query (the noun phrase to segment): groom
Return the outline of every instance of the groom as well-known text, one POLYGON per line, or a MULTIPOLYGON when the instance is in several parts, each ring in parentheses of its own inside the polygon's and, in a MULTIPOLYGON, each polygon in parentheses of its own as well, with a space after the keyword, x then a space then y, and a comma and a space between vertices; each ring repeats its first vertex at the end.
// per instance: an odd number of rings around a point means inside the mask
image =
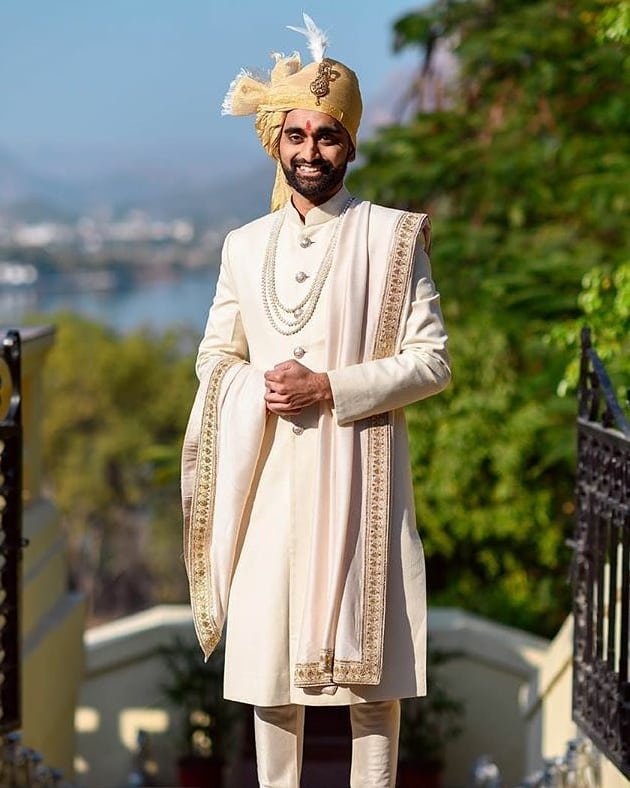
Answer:
POLYGON ((442 391, 450 379, 445 330, 429 265, 430 225, 427 216, 397 211, 351 197, 343 184, 347 164, 354 159, 362 103, 356 74, 340 62, 326 58, 324 37, 305 15, 313 63, 302 66, 299 56, 277 57, 268 83, 241 71, 223 103, 226 114, 255 114, 256 131, 266 151, 278 161, 271 213, 228 234, 224 244, 220 277, 196 363, 200 384, 185 438, 183 468, 186 557, 196 629, 204 652, 209 655, 219 639, 227 613, 224 697, 254 705, 259 782, 267 788, 299 787, 305 706, 349 705, 353 740, 351 787, 392 788, 395 784, 401 697, 425 695, 426 608, 424 559, 415 519, 404 406, 442 391))

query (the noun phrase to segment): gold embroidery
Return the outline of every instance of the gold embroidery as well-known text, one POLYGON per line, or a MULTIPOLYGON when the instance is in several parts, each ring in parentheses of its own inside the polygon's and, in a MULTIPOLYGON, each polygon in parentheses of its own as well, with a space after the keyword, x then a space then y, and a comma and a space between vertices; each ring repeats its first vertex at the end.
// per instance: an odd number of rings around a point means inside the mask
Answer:
POLYGON ((415 250, 415 243, 418 233, 428 222, 428 216, 405 212, 400 219, 396 228, 392 259, 389 267, 379 319, 379 324, 372 358, 377 359, 393 355, 396 349, 396 339, 402 315, 402 311, 412 271, 413 254, 415 250))
MULTIPOLYGON (((367 493, 364 558, 363 624, 360 660, 336 660, 331 650, 332 683, 376 685, 381 680, 385 615, 390 509, 392 415, 386 413, 371 416, 368 437, 366 489, 367 493)), ((396 227, 372 355, 373 360, 395 354, 397 337, 412 271, 416 237, 429 220, 425 215, 403 213, 396 227)), ((296 665, 294 678, 296 686, 314 686, 331 684, 330 675, 320 663, 302 663, 296 665)))
POLYGON ((317 74, 315 78, 310 84, 310 90, 316 98, 316 103, 319 107, 321 98, 322 98, 330 93, 330 82, 336 80, 338 75, 338 71, 333 71, 333 61, 325 57, 319 64, 317 74))
POLYGON ((212 371, 207 390, 204 406, 200 437, 190 520, 190 539, 192 543, 190 580, 192 609, 201 647, 207 659, 218 642, 221 634, 212 612, 212 569, 209 556, 212 531, 216 486, 218 407, 220 391, 226 373, 234 364, 242 363, 239 358, 227 357, 218 362, 212 371))
POLYGON ((294 682, 297 687, 302 687, 325 686, 333 684, 333 665, 334 653, 332 649, 325 649, 320 652, 320 662, 302 663, 296 665, 294 675, 294 682))

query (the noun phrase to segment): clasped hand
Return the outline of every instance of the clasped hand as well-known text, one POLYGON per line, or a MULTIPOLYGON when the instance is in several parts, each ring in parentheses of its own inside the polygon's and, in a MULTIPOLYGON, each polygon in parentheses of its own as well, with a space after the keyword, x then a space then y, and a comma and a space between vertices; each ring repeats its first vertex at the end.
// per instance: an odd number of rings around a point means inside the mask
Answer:
POLYGON ((290 360, 276 365, 273 369, 264 373, 266 388, 265 399, 268 411, 279 416, 291 416, 299 414, 303 409, 317 402, 326 401, 332 401, 332 393, 327 373, 317 373, 296 361, 290 360))

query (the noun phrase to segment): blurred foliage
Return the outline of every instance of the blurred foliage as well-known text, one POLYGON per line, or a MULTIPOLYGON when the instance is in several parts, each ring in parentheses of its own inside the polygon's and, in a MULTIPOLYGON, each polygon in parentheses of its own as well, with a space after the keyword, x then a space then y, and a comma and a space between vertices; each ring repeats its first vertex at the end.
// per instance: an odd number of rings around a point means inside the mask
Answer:
POLYGON ((579 354, 580 330, 583 324, 589 325, 597 338, 597 349, 613 381, 618 381, 617 396, 622 404, 628 395, 628 388, 623 385, 624 379, 627 387, 630 352, 630 259, 613 269, 597 267, 586 273, 582 280, 582 287, 578 300, 582 315, 580 319, 560 324, 552 329, 549 339, 569 349, 573 357, 558 387, 559 394, 563 395, 568 391, 576 391, 579 376, 579 354))
POLYGON ((605 7, 601 13, 598 20, 599 26, 598 36, 600 40, 612 40, 628 42, 630 38, 630 0, 604 0, 603 4, 605 7))
POLYGON ((54 316, 58 337, 48 360, 45 382, 44 460, 50 487, 60 508, 69 540, 73 583, 88 595, 91 616, 96 619, 132 612, 160 601, 185 601, 187 593, 182 557, 179 493, 179 451, 195 388, 193 348, 197 338, 174 330, 157 337, 144 330, 121 336, 97 323, 68 313, 54 316))
POLYGON ((458 604, 507 623, 552 636, 569 610, 567 537, 573 529, 574 429, 575 401, 557 396, 575 383, 576 338, 584 321, 592 325, 595 348, 608 360, 618 386, 629 378, 627 233, 629 152, 628 53, 623 44, 624 4, 598 0, 534 0, 441 0, 399 19, 394 28, 395 48, 418 47, 426 60, 415 83, 418 94, 428 94, 436 79, 430 58, 440 38, 450 46, 458 61, 458 74, 434 93, 441 98, 431 111, 418 111, 409 123, 382 128, 361 150, 365 165, 351 177, 352 190, 377 202, 430 213, 434 224, 433 264, 450 333, 454 380, 448 391, 409 410, 418 518, 427 556, 430 599, 434 604, 458 604))

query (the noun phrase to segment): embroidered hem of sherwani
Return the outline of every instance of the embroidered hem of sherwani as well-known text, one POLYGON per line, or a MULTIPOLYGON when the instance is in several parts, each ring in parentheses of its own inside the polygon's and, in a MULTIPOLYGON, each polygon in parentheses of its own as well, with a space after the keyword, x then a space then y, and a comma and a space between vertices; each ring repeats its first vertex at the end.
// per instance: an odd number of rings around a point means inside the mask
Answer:
MULTIPOLYGON (((335 691, 336 685, 377 685, 382 674, 391 500, 392 414, 385 413, 339 426, 331 414, 322 420, 318 438, 318 466, 315 479, 315 506, 305 600, 294 675, 294 686, 335 691), (358 483, 349 483, 348 474, 358 459, 364 473, 358 483)), ((186 560, 195 626, 203 652, 208 657, 220 637, 241 532, 244 509, 256 470, 265 424, 262 373, 235 357, 216 357, 203 379, 191 415, 184 444, 182 482, 186 560)), ((431 233, 427 216, 402 212, 398 217, 386 266, 369 265, 366 241, 371 204, 362 202, 348 210, 342 231, 356 238, 350 266, 333 265, 327 309, 326 354, 327 370, 395 355, 399 350, 406 308, 410 299, 410 287, 416 239, 422 231, 427 250, 431 233), (367 320, 368 305, 376 293, 380 294, 378 319, 367 320), (363 302, 363 317, 356 309, 363 302)))

